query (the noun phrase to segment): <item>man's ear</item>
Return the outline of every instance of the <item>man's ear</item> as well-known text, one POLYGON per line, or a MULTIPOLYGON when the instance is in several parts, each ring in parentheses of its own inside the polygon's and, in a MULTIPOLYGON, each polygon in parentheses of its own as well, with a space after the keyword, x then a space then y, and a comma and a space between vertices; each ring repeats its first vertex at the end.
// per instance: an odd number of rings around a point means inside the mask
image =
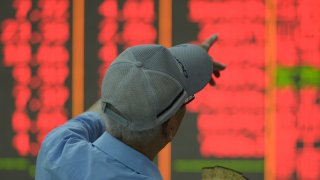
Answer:
POLYGON ((172 141, 174 136, 174 125, 173 127, 174 121, 174 117, 170 118, 169 120, 162 124, 162 131, 164 136, 168 141, 172 141))
POLYGON ((186 111, 186 107, 184 106, 182 106, 176 114, 169 119, 169 120, 164 123, 163 124, 163 135, 165 136, 168 141, 172 141, 174 137, 176 134, 181 122, 186 111))

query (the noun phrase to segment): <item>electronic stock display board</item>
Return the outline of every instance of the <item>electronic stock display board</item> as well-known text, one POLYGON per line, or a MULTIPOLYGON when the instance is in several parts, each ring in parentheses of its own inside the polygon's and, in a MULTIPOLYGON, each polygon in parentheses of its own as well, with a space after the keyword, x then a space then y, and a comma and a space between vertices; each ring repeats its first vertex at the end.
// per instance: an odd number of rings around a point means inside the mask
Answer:
MULTIPOLYGON (((228 65, 227 69, 217 81, 217 87, 206 87, 188 107, 188 112, 172 145, 171 169, 172 179, 200 179, 201 168, 206 166, 221 165, 241 171, 251 179, 264 179, 266 150, 273 149, 275 161, 275 176, 279 179, 320 179, 320 2, 316 0, 303 1, 285 0, 274 0, 276 16, 274 38, 273 44, 268 44, 271 35, 267 32, 268 20, 266 12, 269 0, 180 0, 172 2, 172 45, 188 42, 199 43, 214 33, 219 34, 219 40, 209 52, 213 58, 228 65), (270 146, 266 139, 266 117, 273 111, 275 144, 270 146), (273 66, 268 61, 268 48, 276 48, 273 66), (266 82, 270 75, 270 65, 272 70, 274 85, 272 94, 266 82), (274 106, 267 106, 268 99, 275 99, 274 106)), ((6 0, 0 2, 0 154, 0 179, 34 179, 36 156, 43 139, 49 131, 65 122, 72 117, 72 90, 77 89, 72 82, 72 45, 73 26, 72 14, 74 2, 70 0, 6 0)), ((84 110, 99 98, 100 84, 105 71, 114 58, 124 49, 133 45, 159 43, 160 0, 95 0, 85 1, 84 22, 84 110)))

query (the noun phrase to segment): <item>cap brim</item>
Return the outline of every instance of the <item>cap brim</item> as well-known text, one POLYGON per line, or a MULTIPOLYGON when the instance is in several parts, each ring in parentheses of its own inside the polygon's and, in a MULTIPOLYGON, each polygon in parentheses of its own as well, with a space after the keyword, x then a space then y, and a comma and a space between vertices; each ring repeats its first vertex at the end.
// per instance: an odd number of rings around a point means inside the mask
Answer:
POLYGON ((182 66, 182 70, 185 78, 185 83, 184 87, 188 95, 194 95, 206 86, 210 80, 212 75, 213 69, 212 59, 204 49, 199 46, 191 44, 182 44, 180 45, 174 46, 168 49, 171 53, 182 66))

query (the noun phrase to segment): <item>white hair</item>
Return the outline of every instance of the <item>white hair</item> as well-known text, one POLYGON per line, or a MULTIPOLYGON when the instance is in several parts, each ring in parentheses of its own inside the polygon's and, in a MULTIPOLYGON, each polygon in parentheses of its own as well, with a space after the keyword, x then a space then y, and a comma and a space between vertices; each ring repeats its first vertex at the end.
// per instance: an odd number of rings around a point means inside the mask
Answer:
POLYGON ((131 130, 119 123, 115 121, 110 119, 106 114, 102 113, 101 116, 102 116, 104 120, 106 125, 106 129, 111 135, 120 140, 128 142, 132 144, 138 144, 141 146, 145 146, 149 143, 156 138, 156 136, 160 133, 162 128, 160 127, 163 125, 159 125, 151 129, 139 131, 135 131, 131 130))

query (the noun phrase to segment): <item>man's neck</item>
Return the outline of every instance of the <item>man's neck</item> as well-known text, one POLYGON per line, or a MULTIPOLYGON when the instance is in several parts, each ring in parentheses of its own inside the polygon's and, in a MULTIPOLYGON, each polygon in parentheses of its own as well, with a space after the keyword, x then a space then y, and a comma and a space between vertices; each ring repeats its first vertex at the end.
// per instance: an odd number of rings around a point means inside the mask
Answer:
POLYGON ((153 143, 150 143, 146 145, 133 144, 123 141, 121 141, 137 151, 143 154, 149 159, 152 161, 153 161, 156 156, 160 151, 163 148, 157 147, 160 146, 153 143))

